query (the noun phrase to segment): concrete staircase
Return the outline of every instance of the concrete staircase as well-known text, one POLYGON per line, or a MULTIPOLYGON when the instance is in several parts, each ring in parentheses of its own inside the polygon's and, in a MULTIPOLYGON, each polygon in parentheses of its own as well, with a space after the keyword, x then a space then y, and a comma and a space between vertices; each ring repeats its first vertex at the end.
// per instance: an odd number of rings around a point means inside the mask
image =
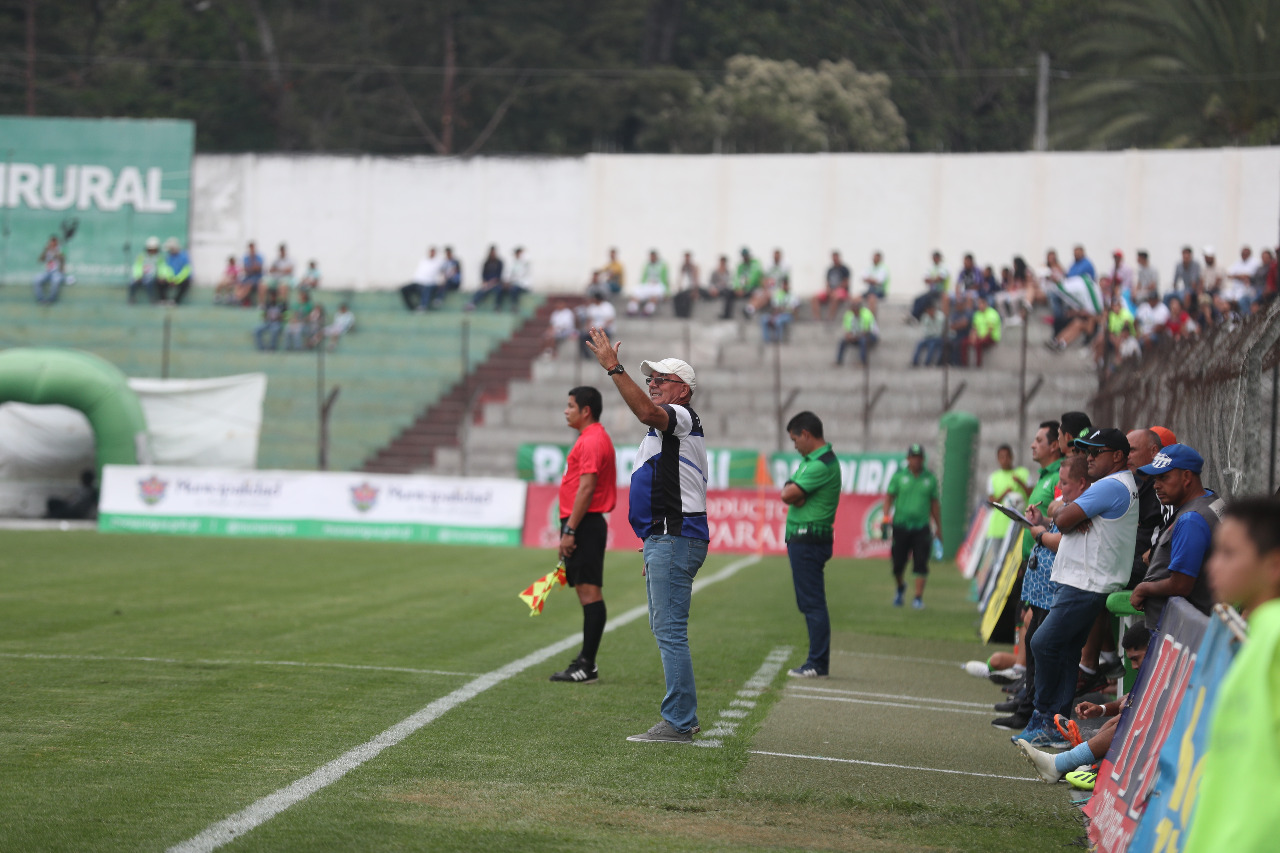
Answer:
MULTIPOLYGON (((632 377, 639 377, 640 360, 673 356, 687 359, 697 370, 699 389, 693 403, 703 421, 709 446, 755 449, 762 452, 792 449, 781 427, 792 414, 808 408, 823 418, 827 436, 839 452, 902 451, 917 441, 933 451, 939 438, 938 419, 945 412, 944 392, 955 397, 954 409, 973 413, 981 419, 979 470, 995 465, 995 449, 1004 442, 1013 445, 1020 463, 1032 465, 1026 448, 1039 422, 1085 406, 1097 383, 1091 362, 1079 349, 1056 355, 1042 346, 1050 335, 1049 327, 1034 314, 1026 327, 1027 387, 1042 383, 1028 407, 1025 435, 1019 437, 1019 372, 1023 327, 1005 327, 1003 343, 987 352, 983 368, 911 368, 910 363, 920 330, 903 322, 907 306, 890 303, 880 307, 881 342, 871 351, 869 369, 863 370, 855 351, 847 352, 844 367, 833 366, 840 333, 837 324, 796 319, 788 342, 778 346, 762 344, 758 321, 719 321, 717 305, 699 305, 691 320, 619 318, 617 338, 623 341, 622 358, 632 377), (868 419, 865 412, 869 397, 875 401, 868 419), (786 406, 779 424, 779 400, 786 406)), ((433 469, 441 473, 464 473, 471 475, 514 476, 517 447, 524 442, 570 443, 575 435, 565 427, 562 413, 568 389, 577 384, 593 384, 604 392, 603 422, 617 445, 637 444, 643 432, 594 360, 582 360, 567 343, 555 360, 538 359, 529 378, 511 382, 506 399, 486 402, 456 448, 438 451, 433 469)))

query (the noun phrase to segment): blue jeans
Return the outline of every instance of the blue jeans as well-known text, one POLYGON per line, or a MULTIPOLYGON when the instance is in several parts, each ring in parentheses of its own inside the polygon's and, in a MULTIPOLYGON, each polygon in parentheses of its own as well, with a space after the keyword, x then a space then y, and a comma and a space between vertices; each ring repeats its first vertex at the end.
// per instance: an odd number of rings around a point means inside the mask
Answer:
POLYGON ((255 329, 255 336, 258 350, 277 350, 279 346, 279 342, 283 327, 282 323, 278 321, 264 322, 255 329), (266 346, 264 337, 267 333, 271 336, 270 346, 266 346))
POLYGON ((644 540, 645 577, 651 629, 657 642, 664 671, 666 692, 661 704, 661 716, 678 731, 687 731, 698 724, 696 691, 687 631, 688 619, 693 580, 705 560, 709 543, 702 540, 670 535, 652 535, 644 540))
POLYGON ((64 274, 57 270, 48 270, 35 279, 33 286, 37 303, 47 303, 51 304, 57 301, 62 286, 65 280, 64 274), (47 295, 44 289, 48 286, 47 295))
POLYGON ((919 364, 923 354, 923 362, 927 367, 941 363, 942 348, 943 342, 941 337, 931 336, 920 339, 915 349, 911 365, 915 366, 919 364))
POLYGON ((838 350, 836 363, 842 366, 846 349, 858 346, 860 360, 863 365, 867 364, 869 346, 878 342, 878 338, 869 332, 865 332, 852 339, 846 337, 841 340, 838 350))
POLYGON ((832 555, 832 543, 788 542, 787 547, 798 608, 805 618, 809 637, 809 654, 804 666, 813 666, 821 676, 828 674, 830 653, 830 625, 825 593, 824 567, 832 555))
POLYGON ((1070 715, 1075 694, 1081 653, 1098 614, 1105 607, 1107 594, 1090 592, 1064 585, 1059 588, 1047 617, 1035 632, 1030 645, 1035 661, 1035 709, 1052 719, 1054 714, 1070 715))

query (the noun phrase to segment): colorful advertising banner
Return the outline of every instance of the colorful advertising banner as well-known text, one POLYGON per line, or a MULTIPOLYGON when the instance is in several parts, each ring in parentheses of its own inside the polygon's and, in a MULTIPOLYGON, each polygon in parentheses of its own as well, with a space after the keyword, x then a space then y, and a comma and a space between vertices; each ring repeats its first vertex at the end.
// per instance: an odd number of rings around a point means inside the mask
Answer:
MULTIPOLYGON (((722 553, 763 553, 773 555, 785 554, 785 507, 772 489, 764 493, 754 488, 708 491, 708 518, 711 538, 709 550, 722 553)), ((883 515, 883 496, 843 495, 837 510, 833 556, 864 558, 888 558, 890 542, 880 537, 880 521, 883 515)), ((529 484, 523 542, 526 547, 553 548, 559 543, 558 485, 529 484)), ((642 546, 625 517, 629 488, 618 489, 618 506, 609 516, 608 549, 636 551, 642 546)))
MULTIPOLYGON (((712 448, 708 450, 708 488, 715 489, 754 486, 759 454, 756 450, 712 448)), ((558 484, 565 470, 566 458, 572 444, 546 444, 524 443, 517 449, 517 477, 535 483, 558 484)), ((628 486, 634 467, 636 451, 634 446, 615 447, 617 479, 617 486, 628 486)))
POLYGON ((1208 618, 1181 598, 1170 599, 1163 615, 1160 633, 1155 636, 1138 678, 1130 705, 1124 712, 1111 747, 1098 773, 1095 792, 1083 811, 1091 820, 1088 830, 1089 841, 1102 853, 1122 853, 1128 849, 1157 778, 1157 763, 1182 706, 1197 658, 1197 652, 1207 628, 1208 618))
POLYGON ((41 254, 51 234, 64 243, 65 271, 78 284, 125 284, 147 237, 177 238, 186 249, 189 237, 189 203, 195 126, 191 121, 0 117, 0 283, 29 284, 46 269, 41 254))
MULTIPOLYGON (((897 469, 905 465, 905 455, 896 453, 864 453, 860 454, 836 453, 842 475, 841 492, 847 494, 876 495, 883 494, 890 479, 897 469)), ((780 489, 799 466, 800 456, 794 452, 773 453, 769 458, 769 468, 775 486, 780 489)))
POLYGON ((1026 532, 1020 526, 1012 525, 1002 541, 997 558, 998 571, 991 574, 993 580, 979 605, 981 614, 980 635, 985 643, 991 642, 997 626, 1009 605, 1011 596, 1017 580, 1022 561, 1022 539, 1026 532))
POLYGON ((164 533, 196 535, 296 537, 515 546, 520 545, 525 506, 525 483, 516 480, 286 471, 256 471, 108 465, 104 469, 99 512, 99 529, 105 532, 164 533))
POLYGON ((1211 618, 1200 644, 1188 694, 1183 701, 1159 757, 1157 778, 1151 789, 1151 795, 1130 846, 1135 851, 1177 851, 1183 849, 1183 843, 1192 821, 1205 752, 1219 688, 1234 658, 1234 637, 1220 618, 1211 618))

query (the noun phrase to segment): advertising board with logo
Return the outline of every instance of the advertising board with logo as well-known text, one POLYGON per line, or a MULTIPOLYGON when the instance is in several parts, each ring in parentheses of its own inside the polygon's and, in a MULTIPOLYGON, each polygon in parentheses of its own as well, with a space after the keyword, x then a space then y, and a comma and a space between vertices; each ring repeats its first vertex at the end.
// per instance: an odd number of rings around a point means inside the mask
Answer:
POLYGON ((185 249, 189 238, 189 205, 195 126, 191 121, 0 117, 0 219, 0 283, 29 283, 45 270, 40 255, 51 234, 60 238, 67 272, 77 284, 124 284, 147 237, 177 238, 185 249))
POLYGON ((1111 747, 1099 770, 1094 793, 1084 810, 1090 821, 1088 839, 1100 853, 1121 853, 1128 850, 1139 822, 1142 818, 1157 778, 1158 761, 1180 712, 1209 619, 1181 598, 1172 598, 1164 611, 1159 632, 1154 638, 1142 668, 1130 705, 1124 712, 1111 747))
MULTIPOLYGON (((567 455, 573 444, 546 444, 524 443, 517 449, 517 477, 537 484, 559 483, 565 470, 567 455)), ((757 451, 744 449, 708 448, 708 488, 748 487, 755 484, 756 467, 759 455, 757 451)), ((615 447, 617 479, 618 486, 628 486, 634 467, 636 451, 635 446, 615 447)))
MULTIPOLYGON (((905 455, 892 453, 836 453, 842 475, 841 491, 846 494, 876 495, 884 493, 890 479, 898 468, 905 466, 905 455)), ((800 460, 799 454, 792 452, 773 453, 769 458, 769 469, 775 486, 781 488, 798 467, 800 460)))
MULTIPOLYGON (((785 534, 786 507, 779 501, 775 492, 755 489, 708 490, 707 501, 711 551, 722 553, 760 553, 779 555, 786 553, 785 534)), ((832 554, 839 557, 888 558, 890 542, 881 537, 880 521, 883 515, 883 496, 842 495, 837 513, 832 554)), ((558 486, 529 484, 523 542, 528 547, 553 548, 559 540, 558 486)), ((609 515, 608 547, 612 550, 636 550, 642 546, 626 519, 629 487, 619 487, 617 508, 609 515)))
POLYGON ((516 480, 282 471, 240 471, 138 466, 105 466, 99 511, 99 526, 102 531, 232 536, 271 536, 519 546, 525 505, 525 484, 516 480))

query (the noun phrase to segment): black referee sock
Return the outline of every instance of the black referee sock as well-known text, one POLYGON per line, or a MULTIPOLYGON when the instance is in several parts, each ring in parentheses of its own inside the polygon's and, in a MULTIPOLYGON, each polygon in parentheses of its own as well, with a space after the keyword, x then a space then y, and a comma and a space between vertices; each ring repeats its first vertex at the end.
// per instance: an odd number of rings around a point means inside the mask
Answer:
POLYGON ((606 623, 606 603, 602 600, 583 605, 583 644, 580 657, 589 663, 594 665, 596 657, 606 623))

